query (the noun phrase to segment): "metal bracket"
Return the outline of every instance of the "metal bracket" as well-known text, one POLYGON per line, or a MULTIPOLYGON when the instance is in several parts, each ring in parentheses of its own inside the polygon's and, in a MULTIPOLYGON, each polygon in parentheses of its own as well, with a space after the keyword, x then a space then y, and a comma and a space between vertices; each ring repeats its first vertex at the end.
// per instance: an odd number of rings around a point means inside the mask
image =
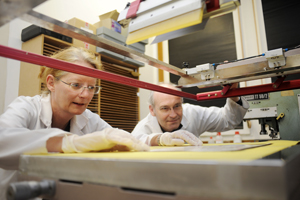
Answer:
POLYGON ((267 60, 268 60, 268 64, 270 68, 278 68, 282 66, 285 66, 286 64, 286 62, 283 50, 282 48, 278 48, 280 49, 276 49, 268 51, 264 54, 267 60))
POLYGON ((215 70, 213 65, 209 63, 205 63, 207 64, 197 65, 196 67, 188 69, 185 69, 187 74, 190 75, 199 74, 201 75, 201 79, 204 80, 209 80, 213 78, 214 78, 215 74, 215 70))
POLYGON ((283 77, 279 77, 275 82, 272 87, 275 89, 279 87, 280 87, 280 86, 286 77, 287 76, 281 76, 283 77))
POLYGON ((214 66, 212 64, 206 63, 208 64, 197 65, 196 68, 198 73, 199 71, 201 75, 201 79, 204 80, 211 80, 209 79, 214 78, 215 73, 214 66))

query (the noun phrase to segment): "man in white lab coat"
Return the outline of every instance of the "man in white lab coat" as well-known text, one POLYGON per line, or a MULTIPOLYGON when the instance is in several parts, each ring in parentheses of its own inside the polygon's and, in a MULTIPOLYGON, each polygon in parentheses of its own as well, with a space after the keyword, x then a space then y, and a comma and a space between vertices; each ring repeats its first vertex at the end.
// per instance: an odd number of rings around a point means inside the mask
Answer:
MULTIPOLYGON (((215 132, 227 131, 234 128, 239 124, 240 124, 249 107, 248 102, 242 97, 236 97, 228 98, 225 106, 221 108, 215 107, 209 107, 209 108, 188 104, 183 104, 183 100, 181 97, 150 91, 149 108, 150 113, 142 120, 138 123, 131 134, 146 144, 153 146, 162 145, 171 146, 184 144, 185 142, 194 145, 201 145, 202 143, 199 137, 204 131, 215 132)), ((179 89, 170 84, 162 84, 161 86, 167 87, 173 89, 179 89)), ((232 85, 232 89, 237 87, 237 83, 232 85)))

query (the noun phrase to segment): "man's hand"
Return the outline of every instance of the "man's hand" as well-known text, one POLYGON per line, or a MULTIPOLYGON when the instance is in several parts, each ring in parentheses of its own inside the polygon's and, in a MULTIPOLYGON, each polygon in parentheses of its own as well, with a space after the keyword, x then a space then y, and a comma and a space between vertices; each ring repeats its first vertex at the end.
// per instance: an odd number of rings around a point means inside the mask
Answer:
POLYGON ((62 142, 62 149, 64 153, 83 152, 97 151, 122 150, 148 151, 150 150, 149 146, 143 143, 134 137, 129 133, 123 130, 118 129, 114 128, 106 128, 106 129, 81 136, 75 135, 65 135, 62 142))
POLYGON ((199 146, 203 144, 202 141, 193 134, 185 130, 178 130, 171 133, 170 132, 166 132, 160 136, 160 144, 162 145, 169 146, 182 145, 186 142, 189 144, 196 146, 199 146))

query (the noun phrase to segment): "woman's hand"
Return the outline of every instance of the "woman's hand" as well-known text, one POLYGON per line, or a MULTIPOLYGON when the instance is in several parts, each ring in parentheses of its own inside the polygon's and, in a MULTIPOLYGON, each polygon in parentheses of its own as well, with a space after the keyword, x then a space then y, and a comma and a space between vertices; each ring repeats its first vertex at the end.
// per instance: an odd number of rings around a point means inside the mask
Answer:
POLYGON ((149 146, 143 143, 134 137, 129 133, 123 130, 114 128, 106 128, 106 129, 81 136, 75 135, 66 135, 63 139, 62 144, 62 148, 63 152, 67 153, 78 152, 103 151, 109 151, 114 150, 127 151, 131 150, 138 151, 148 151, 150 150, 149 146))

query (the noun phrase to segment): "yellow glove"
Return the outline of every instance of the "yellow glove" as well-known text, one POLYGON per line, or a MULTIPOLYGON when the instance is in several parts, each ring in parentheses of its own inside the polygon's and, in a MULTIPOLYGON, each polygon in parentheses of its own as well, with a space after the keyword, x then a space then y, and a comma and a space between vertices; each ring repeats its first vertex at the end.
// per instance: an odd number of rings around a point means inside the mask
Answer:
POLYGON ((129 150, 142 151, 149 151, 151 148, 134 137, 129 133, 123 130, 114 128, 106 128, 106 129, 81 136, 75 135, 65 135, 62 142, 62 149, 64 153, 83 152, 97 151, 106 150, 110 149, 117 145, 122 145, 126 146, 129 150))
POLYGON ((178 131, 170 132, 166 132, 162 134, 159 140, 161 145, 169 146, 182 145, 186 142, 189 144, 196 146, 199 146, 203 144, 202 141, 193 134, 185 130, 176 130, 178 131))

